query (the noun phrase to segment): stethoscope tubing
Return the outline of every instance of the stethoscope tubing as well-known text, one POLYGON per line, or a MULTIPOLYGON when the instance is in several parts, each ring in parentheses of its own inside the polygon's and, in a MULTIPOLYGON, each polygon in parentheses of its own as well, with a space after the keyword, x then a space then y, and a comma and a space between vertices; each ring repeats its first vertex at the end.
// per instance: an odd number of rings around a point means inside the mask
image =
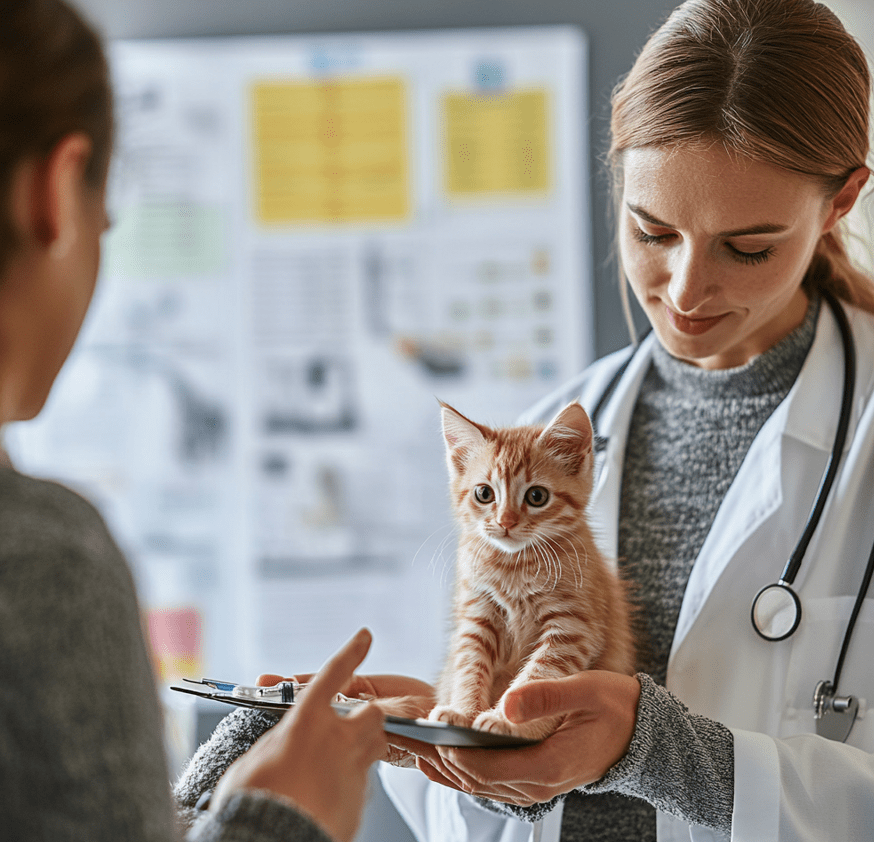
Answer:
POLYGON ((823 290, 821 295, 829 305, 838 324, 842 340, 844 360, 844 381, 839 419, 830 456, 805 527, 780 576, 779 583, 784 586, 793 585, 812 537, 818 525, 841 461, 851 418, 856 374, 856 357, 855 346, 846 313, 838 301, 830 292, 823 290))

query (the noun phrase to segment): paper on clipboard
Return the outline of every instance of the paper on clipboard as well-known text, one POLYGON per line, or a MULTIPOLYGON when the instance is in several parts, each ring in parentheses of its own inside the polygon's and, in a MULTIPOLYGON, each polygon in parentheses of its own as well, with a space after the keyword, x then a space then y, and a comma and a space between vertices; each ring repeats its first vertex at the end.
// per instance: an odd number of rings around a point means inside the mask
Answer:
MULTIPOLYGON (((384 730, 388 733, 437 746, 491 748, 517 748, 534 745, 537 741, 515 736, 482 731, 477 729, 422 719, 410 719, 392 715, 385 715, 384 730)), ((172 690, 241 707, 272 711, 280 714, 294 706, 294 702, 270 701, 236 696, 225 690, 211 689, 207 690, 173 685, 172 690)), ((341 714, 349 713, 349 705, 337 704, 333 707, 341 714)))

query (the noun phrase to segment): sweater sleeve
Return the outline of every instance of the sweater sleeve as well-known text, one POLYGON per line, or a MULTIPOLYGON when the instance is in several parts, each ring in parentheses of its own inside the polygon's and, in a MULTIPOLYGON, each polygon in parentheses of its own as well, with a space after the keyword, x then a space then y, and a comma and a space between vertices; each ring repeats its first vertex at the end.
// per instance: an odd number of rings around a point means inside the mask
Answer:
POLYGON ((258 792, 231 796, 218 812, 202 813, 189 832, 185 842, 276 842, 281 839, 290 842, 335 842, 326 832, 306 815, 288 804, 258 792))
POLYGON ((277 723, 281 717, 266 711, 238 708, 221 720, 210 738, 199 747, 179 777, 173 791, 181 821, 188 827, 198 818, 200 812, 196 808, 201 798, 214 790, 220 778, 231 764, 254 744, 256 740, 277 723))
POLYGON ((641 690, 636 729, 628 753, 600 780, 579 790, 585 793, 618 793, 643 799, 662 811, 692 824, 699 825, 730 835, 734 792, 734 743, 732 733, 724 725, 702 716, 691 714, 683 703, 645 674, 638 674, 641 690))
MULTIPOLYGON (((642 672, 636 676, 642 685, 635 731, 627 754, 599 780, 578 790, 582 794, 618 794, 642 799, 663 812, 693 824, 707 827, 727 835, 731 833, 734 790, 734 740, 731 731, 723 725, 705 717, 691 714, 682 702, 642 672)), ((564 796, 558 796, 549 802, 522 807, 478 799, 485 807, 529 821, 536 821, 552 810, 564 796)))

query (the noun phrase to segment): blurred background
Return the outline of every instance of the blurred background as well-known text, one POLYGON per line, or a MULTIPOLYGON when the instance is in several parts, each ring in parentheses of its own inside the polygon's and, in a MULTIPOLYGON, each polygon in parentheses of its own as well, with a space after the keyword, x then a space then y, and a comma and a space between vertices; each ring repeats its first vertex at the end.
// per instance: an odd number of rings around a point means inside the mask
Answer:
MULTIPOLYGON (((318 4, 279 0, 80 0, 79 5, 109 39, 117 101, 118 135, 102 276, 84 332, 40 419, 6 430, 6 446, 21 469, 67 482, 97 502, 124 548, 137 580, 157 674, 165 688, 185 677, 251 681, 259 672, 311 672, 362 624, 372 628, 376 641, 364 669, 435 679, 445 642, 454 539, 447 499, 438 399, 485 423, 503 424, 598 357, 627 344, 609 223, 608 183, 604 171, 611 88, 674 4, 668 0, 479 0, 420 0, 323 0, 318 4)), ((177 767, 211 728, 220 712, 165 689, 171 755, 177 767)), ((830 0, 829 4, 871 55, 874 51, 874 0, 830 0)), ((411 838, 377 791, 360 840, 411 838)), ((871 201, 855 217, 861 259, 871 256, 871 201)))

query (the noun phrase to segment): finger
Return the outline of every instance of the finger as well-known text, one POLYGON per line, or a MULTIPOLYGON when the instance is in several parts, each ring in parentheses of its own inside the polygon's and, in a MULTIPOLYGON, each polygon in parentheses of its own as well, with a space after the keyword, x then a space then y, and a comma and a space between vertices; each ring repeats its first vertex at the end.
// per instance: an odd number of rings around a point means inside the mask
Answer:
POLYGON ((260 674, 256 681, 256 686, 261 687, 272 687, 281 682, 288 679, 276 674, 260 674))
POLYGON ((391 745, 415 755, 427 758, 432 758, 437 757, 437 750, 434 746, 415 739, 389 734, 387 739, 391 745))
POLYGON ((546 716, 555 715, 577 711, 585 707, 591 685, 591 676, 586 673, 580 673, 565 678, 536 680, 508 691, 503 701, 505 714, 511 722, 520 723, 546 716))
POLYGON ((434 782, 458 791, 464 792, 461 786, 445 775, 434 765, 428 761, 422 758, 418 758, 416 764, 417 768, 430 780, 434 782))
POLYGON ((388 742, 383 728, 384 718, 379 708, 371 704, 366 704, 360 706, 345 717, 347 722, 356 729, 357 733, 356 743, 361 747, 364 760, 369 764, 381 758, 388 752, 388 742))
POLYGON ((476 779, 459 773, 458 770, 442 762, 433 763, 421 758, 416 762, 422 772, 432 781, 451 788, 471 795, 513 804, 520 806, 529 806, 537 801, 536 797, 527 792, 502 783, 482 782, 476 779))
POLYGON ((380 697, 403 696, 419 696, 433 699, 435 692, 433 686, 419 679, 400 675, 370 675, 366 677, 374 689, 376 695, 380 697))
POLYGON ((334 656, 329 659, 312 681, 308 684, 306 692, 301 695, 300 708, 304 709, 314 706, 323 706, 331 703, 334 697, 351 679, 355 669, 360 665, 369 650, 372 640, 372 636, 368 629, 360 629, 334 656))
POLYGON ((532 769, 549 769, 551 758, 538 745, 527 748, 498 750, 476 749, 467 748, 463 749, 449 748, 441 749, 441 753, 447 765, 456 770, 459 775, 464 775, 480 781, 499 781, 508 785, 525 785, 530 781, 532 769))

